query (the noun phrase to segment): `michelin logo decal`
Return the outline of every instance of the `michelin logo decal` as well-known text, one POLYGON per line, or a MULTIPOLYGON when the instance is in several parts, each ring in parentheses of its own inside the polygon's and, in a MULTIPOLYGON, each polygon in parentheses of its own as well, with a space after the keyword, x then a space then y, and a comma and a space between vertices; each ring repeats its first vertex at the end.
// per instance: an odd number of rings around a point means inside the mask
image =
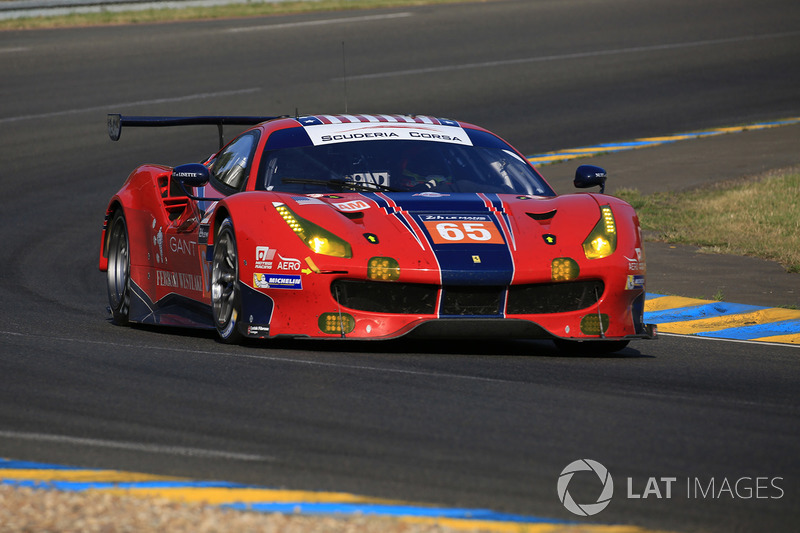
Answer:
POLYGON ((255 288, 264 289, 302 289, 302 281, 300 275, 283 275, 277 274, 255 273, 253 284, 255 288))

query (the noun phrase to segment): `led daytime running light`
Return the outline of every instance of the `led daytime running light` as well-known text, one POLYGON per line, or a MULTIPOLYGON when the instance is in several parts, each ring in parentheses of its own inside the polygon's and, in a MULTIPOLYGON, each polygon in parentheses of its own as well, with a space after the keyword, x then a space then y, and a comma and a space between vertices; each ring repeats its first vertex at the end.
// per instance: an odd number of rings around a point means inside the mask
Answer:
POLYGON ((616 250, 617 240, 616 224, 613 213, 609 205, 600 206, 601 215, 600 219, 592 231, 583 243, 584 252, 587 259, 598 259, 606 257, 610 255, 616 250))
POLYGON ((326 313, 322 313, 318 320, 318 326, 322 332, 332 334, 347 334, 352 332, 355 327, 355 321, 353 316, 347 313, 331 312, 326 313))
POLYGON ((372 257, 368 263, 368 278, 377 281, 397 281, 400 276, 400 269, 399 264, 395 259, 387 257, 372 257))
POLYGON ((579 276, 580 270, 578 263, 574 259, 563 257, 555 258, 551 263, 551 277, 552 281, 567 281, 575 279, 579 276))
POLYGON ((345 258, 353 257, 351 247, 347 242, 325 229, 295 214, 289 207, 282 203, 276 202, 273 205, 283 219, 290 228, 303 242, 309 249, 319 254, 345 258))

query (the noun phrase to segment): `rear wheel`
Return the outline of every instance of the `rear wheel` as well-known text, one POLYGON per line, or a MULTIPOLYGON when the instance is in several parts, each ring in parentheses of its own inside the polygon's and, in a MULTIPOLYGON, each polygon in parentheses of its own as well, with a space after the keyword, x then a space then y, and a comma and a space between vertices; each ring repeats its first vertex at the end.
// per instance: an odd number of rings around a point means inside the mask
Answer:
POLYGON ((609 354, 617 352, 623 349, 629 344, 629 340, 607 341, 576 341, 561 339, 554 339, 553 341, 557 348, 562 352, 569 355, 589 356, 609 354))
POLYGON ((108 259, 107 276, 107 284, 109 304, 114 324, 125 325, 129 323, 130 300, 130 260, 128 235, 126 222, 122 211, 117 211, 113 216, 109 231, 107 254, 108 259))
POLYGON ((240 315, 241 301, 240 289, 238 282, 238 260, 235 236, 232 221, 228 217, 221 224, 215 238, 214 253, 212 264, 211 294, 213 317, 220 340, 227 343, 235 343, 240 341, 244 338, 238 329, 238 320, 240 315))

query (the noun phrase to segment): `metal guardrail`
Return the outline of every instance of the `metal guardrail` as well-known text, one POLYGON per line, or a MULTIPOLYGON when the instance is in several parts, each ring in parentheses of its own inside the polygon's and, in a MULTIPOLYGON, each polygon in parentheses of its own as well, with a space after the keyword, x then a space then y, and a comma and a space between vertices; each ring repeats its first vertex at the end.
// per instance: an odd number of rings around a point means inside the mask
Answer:
POLYGON ((241 3, 276 3, 288 0, 12 0, 10 1, 0 1, 0 20, 4 19, 25 18, 45 16, 57 16, 78 13, 116 12, 159 9, 179 9, 187 7, 205 7, 241 3))

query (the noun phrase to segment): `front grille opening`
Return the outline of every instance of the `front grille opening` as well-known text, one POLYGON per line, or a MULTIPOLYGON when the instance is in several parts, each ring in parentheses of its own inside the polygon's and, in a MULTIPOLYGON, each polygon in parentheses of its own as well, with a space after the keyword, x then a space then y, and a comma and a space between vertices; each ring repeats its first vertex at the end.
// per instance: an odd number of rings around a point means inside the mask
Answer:
POLYGON ((436 310, 438 287, 433 285, 404 283, 349 280, 335 280, 331 285, 332 296, 343 306, 355 310, 379 313, 421 314, 434 314, 436 310))
POLYGON ((440 315, 501 315, 501 304, 504 291, 504 287, 456 286, 444 286, 440 315))
POLYGON ((508 291, 507 314, 544 314, 576 311, 590 307, 598 301, 604 290, 604 283, 600 280, 584 280, 580 281, 510 286, 508 291))
MULTIPOLYGON (((502 316, 505 298, 505 313, 510 315, 525 314, 547 314, 578 311, 595 305, 604 292, 604 283, 600 280, 583 280, 567 282, 521 285, 506 287, 484 286, 443 286, 439 312, 440 316, 502 316)), ((436 314, 439 287, 435 285, 339 279, 330 284, 332 296, 342 306, 354 310, 378 313, 409 314, 436 314)))

